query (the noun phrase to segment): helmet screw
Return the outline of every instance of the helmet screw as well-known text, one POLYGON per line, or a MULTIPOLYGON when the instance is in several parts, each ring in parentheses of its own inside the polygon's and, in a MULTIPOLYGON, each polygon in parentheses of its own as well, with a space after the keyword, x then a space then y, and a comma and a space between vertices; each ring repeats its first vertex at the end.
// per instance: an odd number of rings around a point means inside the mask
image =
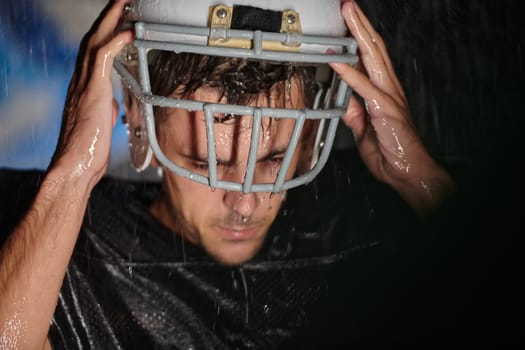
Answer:
POLYGON ((227 13, 228 14, 226 9, 222 8, 220 9, 218 9, 217 14, 216 12, 218 18, 223 19, 227 17, 227 13))
POLYGON ((133 5, 130 3, 126 3, 124 6, 124 10, 125 12, 129 12, 133 11, 133 5))
POLYGON ((296 23, 296 19, 294 15, 290 14, 287 16, 287 20, 288 24, 294 24, 296 23))

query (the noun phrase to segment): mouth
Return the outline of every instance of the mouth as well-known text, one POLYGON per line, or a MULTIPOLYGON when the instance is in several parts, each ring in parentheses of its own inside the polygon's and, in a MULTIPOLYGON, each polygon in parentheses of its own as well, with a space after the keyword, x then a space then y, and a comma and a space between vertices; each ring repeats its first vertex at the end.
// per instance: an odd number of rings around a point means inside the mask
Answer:
POLYGON ((255 238, 258 232, 257 227, 235 227, 231 228, 223 227, 218 227, 218 231, 220 235, 224 240, 231 241, 243 241, 250 240, 255 238))

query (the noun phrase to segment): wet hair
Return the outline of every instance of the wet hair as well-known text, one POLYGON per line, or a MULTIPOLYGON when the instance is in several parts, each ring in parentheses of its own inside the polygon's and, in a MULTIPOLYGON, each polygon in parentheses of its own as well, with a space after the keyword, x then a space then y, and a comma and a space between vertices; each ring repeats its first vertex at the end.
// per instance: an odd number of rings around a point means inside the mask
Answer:
MULTIPOLYGON (((260 101, 261 97, 266 98, 266 102, 270 103, 270 97, 280 99, 275 107, 302 108, 304 106, 296 106, 290 105, 291 81, 298 85, 298 92, 302 95, 305 108, 312 108, 317 88, 315 80, 315 67, 306 65, 288 64, 225 57, 163 51, 154 51, 149 60, 149 69, 151 88, 153 94, 161 96, 171 96, 175 94, 178 98, 191 99, 192 95, 200 88, 209 87, 217 89, 219 93, 219 98, 230 104, 245 105, 260 101)), ((317 125, 318 121, 307 120, 303 129, 303 138, 310 139, 317 125)), ((156 106, 154 110, 156 124, 162 121, 169 115, 165 113, 169 108, 156 106)), ((306 153, 299 163, 298 168, 300 173, 307 172, 311 154, 306 153)), ((231 114, 213 118, 218 123, 228 123, 234 121, 236 116, 231 114)), ((269 126, 274 119, 270 117, 269 126)))
POLYGON ((220 95, 227 103, 244 105, 253 102, 262 95, 268 99, 271 93, 277 93, 284 103, 288 91, 287 87, 291 81, 295 80, 303 94, 305 106, 311 107, 315 93, 314 68, 310 67, 291 64, 281 64, 243 59, 183 53, 177 54, 173 52, 160 51, 155 53, 150 62, 150 76, 152 91, 155 95, 168 96, 175 92, 182 98, 188 98, 198 89, 202 87, 210 87, 218 89, 220 95))

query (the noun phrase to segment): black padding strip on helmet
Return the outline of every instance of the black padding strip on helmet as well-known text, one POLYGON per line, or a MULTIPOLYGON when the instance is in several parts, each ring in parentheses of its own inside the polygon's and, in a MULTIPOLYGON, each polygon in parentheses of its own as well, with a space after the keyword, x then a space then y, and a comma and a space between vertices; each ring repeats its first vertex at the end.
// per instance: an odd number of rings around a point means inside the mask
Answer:
POLYGON ((234 5, 232 16, 231 29, 250 30, 260 30, 264 32, 281 32, 282 12, 278 11, 267 10, 250 6, 234 5))

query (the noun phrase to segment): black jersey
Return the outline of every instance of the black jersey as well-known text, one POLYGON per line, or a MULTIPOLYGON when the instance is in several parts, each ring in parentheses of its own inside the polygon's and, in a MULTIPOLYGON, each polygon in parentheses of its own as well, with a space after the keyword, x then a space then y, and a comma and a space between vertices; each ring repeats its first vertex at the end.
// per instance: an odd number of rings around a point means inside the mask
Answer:
MULTIPOLYGON (((161 189, 158 183, 105 178, 96 186, 91 195, 80 234, 67 270, 50 330, 50 340, 54 349, 264 349, 300 347, 316 349, 361 337, 382 327, 379 314, 388 312, 387 299, 396 297, 388 291, 392 289, 396 248, 391 219, 406 221, 407 208, 392 192, 368 179, 358 167, 351 167, 359 162, 345 154, 343 159, 332 158, 321 175, 311 184, 291 190, 260 251, 255 258, 239 267, 224 267, 215 262, 200 249, 171 232, 155 219, 149 211, 150 204, 161 189), (381 220, 376 220, 383 206, 395 207, 381 220), (376 232, 388 232, 386 238, 376 232)), ((12 229, 30 203, 42 176, 41 172, 4 170, 0 173, 4 189, 3 194, 14 200, 2 202, 3 216, 0 223, 4 233, 12 229)))

